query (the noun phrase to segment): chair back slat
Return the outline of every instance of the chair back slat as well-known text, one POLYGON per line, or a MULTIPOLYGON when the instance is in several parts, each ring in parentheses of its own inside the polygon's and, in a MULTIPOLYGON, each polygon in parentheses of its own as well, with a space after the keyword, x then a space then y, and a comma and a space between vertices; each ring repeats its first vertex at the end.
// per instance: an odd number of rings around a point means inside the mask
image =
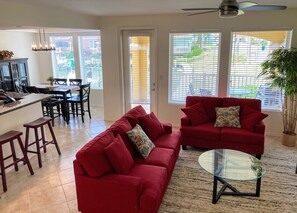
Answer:
POLYGON ((37 88, 37 90, 39 93, 48 94, 50 93, 50 89, 48 88, 37 88))
POLYGON ((82 79, 69 79, 69 84, 72 85, 77 85, 78 86, 82 84, 82 79))
POLYGON ((36 87, 34 86, 24 86, 23 84, 22 88, 23 86, 23 91, 26 93, 38 93, 38 91, 36 87))
POLYGON ((82 100, 86 98, 89 98, 90 92, 90 87, 91 83, 86 84, 80 85, 80 92, 79 90, 80 95, 80 99, 82 100))
POLYGON ((67 79, 65 78, 54 78, 54 84, 65 85, 67 85, 67 79))

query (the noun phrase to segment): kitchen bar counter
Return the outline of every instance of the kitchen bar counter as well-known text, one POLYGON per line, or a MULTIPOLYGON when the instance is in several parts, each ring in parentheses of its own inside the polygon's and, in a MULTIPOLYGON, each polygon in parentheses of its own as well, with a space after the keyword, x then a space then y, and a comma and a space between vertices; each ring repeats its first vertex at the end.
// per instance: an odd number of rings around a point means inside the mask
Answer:
MULTIPOLYGON (((16 99, 16 102, 12 102, 4 105, 0 105, 0 116, 14 111, 28 106, 36 103, 41 101, 42 100, 51 96, 53 95, 41 94, 29 94, 19 95, 17 92, 16 94, 12 93, 9 93, 7 94, 16 99)), ((0 118, 1 120, 1 116, 0 118)))

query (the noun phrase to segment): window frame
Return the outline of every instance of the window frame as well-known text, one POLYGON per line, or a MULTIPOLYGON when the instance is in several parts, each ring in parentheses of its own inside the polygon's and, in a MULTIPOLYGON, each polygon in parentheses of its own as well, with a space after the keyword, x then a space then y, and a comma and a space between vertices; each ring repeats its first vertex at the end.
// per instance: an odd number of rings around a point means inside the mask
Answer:
MULTIPOLYGON (((91 83, 91 89, 98 90, 103 90, 104 85, 103 82, 103 69, 102 52, 102 43, 101 36, 101 32, 100 30, 97 32, 92 32, 88 33, 88 32, 77 33, 77 38, 76 36, 78 48, 79 66, 79 73, 80 77, 83 81, 84 83, 84 78, 82 76, 83 72, 82 67, 81 61, 82 62, 80 57, 81 55, 81 48, 80 37, 87 36, 98 36, 100 40, 100 45, 97 46, 100 47, 101 51, 101 65, 102 73, 101 78, 102 86, 100 87, 93 88, 91 83)), ((92 49, 91 47, 90 49, 92 49)), ((100 82, 100 79, 99 80, 100 82)))
MULTIPOLYGON (((51 37, 60 36, 71 36, 73 41, 73 47, 75 66, 75 72, 76 78, 81 78, 82 74, 81 63, 79 45, 79 37, 82 36, 99 36, 99 37, 101 41, 101 47, 100 45, 101 53, 102 53, 102 41, 101 30, 97 29, 99 30, 94 30, 79 32, 69 32, 53 33, 49 33, 48 35, 49 39, 48 37, 49 41, 51 37)), ((51 62, 53 73, 54 78, 55 76, 54 60, 53 52, 51 55, 51 62)), ((103 82, 103 65, 102 68, 102 73, 101 78, 102 84, 102 88, 90 88, 93 90, 102 90, 104 89, 103 82)), ((102 54, 101 56, 101 64, 103 64, 102 58, 102 54)))
MULTIPOLYGON (((294 29, 289 27, 287 28, 272 28, 274 29, 268 28, 264 28, 258 29, 260 28, 252 29, 231 29, 230 34, 230 43, 229 60, 228 73, 227 86, 226 84, 227 92, 227 97, 233 97, 229 95, 231 94, 230 93, 231 73, 232 64, 233 46, 233 37, 234 33, 247 32, 259 32, 283 31, 287 31, 289 34, 289 36, 287 36, 286 41, 287 43, 285 48, 291 48, 292 44, 293 30, 294 29)), ((265 111, 277 112, 281 112, 282 110, 282 108, 278 109, 264 108, 261 109, 265 111)), ((255 99, 257 99, 256 96, 255 99)))
POLYGON ((218 96, 219 86, 219 81, 221 62, 221 54, 222 42, 222 38, 223 32, 219 30, 209 29, 205 29, 207 30, 171 30, 168 35, 169 46, 168 51, 169 54, 168 57, 168 99, 167 101, 169 105, 184 105, 185 101, 175 102, 171 100, 172 90, 172 85, 171 85, 173 61, 171 60, 173 44, 172 41, 172 37, 171 35, 176 33, 191 34, 200 33, 198 34, 209 33, 215 33, 219 34, 218 45, 218 55, 217 68, 218 66, 215 89, 216 93, 214 96, 218 96))

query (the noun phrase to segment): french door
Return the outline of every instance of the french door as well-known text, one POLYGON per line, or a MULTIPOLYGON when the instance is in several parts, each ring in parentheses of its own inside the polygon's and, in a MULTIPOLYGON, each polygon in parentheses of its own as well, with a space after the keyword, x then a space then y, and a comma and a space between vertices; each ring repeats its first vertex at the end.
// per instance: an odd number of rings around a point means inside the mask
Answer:
POLYGON ((142 105, 144 109, 148 112, 152 111, 156 112, 156 96, 155 65, 155 51, 154 30, 131 30, 127 31, 122 31, 123 45, 123 53, 124 75, 124 92, 125 112, 132 108, 138 105, 142 105))

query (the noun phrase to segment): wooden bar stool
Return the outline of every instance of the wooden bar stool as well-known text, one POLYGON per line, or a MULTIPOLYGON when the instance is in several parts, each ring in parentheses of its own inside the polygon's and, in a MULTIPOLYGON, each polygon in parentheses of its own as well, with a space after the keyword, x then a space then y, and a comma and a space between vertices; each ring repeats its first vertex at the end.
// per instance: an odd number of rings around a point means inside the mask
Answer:
POLYGON ((31 174, 32 176, 34 173, 29 160, 25 149, 20 136, 24 133, 21 132, 12 130, 1 135, 0 136, 0 163, 2 180, 3 190, 5 193, 7 190, 6 178, 5 169, 6 169, 14 165, 15 169, 15 171, 18 171, 18 162, 22 161, 22 162, 26 163, 31 174), (12 154, 4 158, 3 155, 2 145, 9 142, 10 143, 11 151, 12 154), (14 146, 14 142, 12 142, 16 139, 17 140, 21 149, 23 156, 23 158, 17 158, 14 146), (13 162, 10 164, 6 166, 4 165, 4 161, 8 159, 13 157, 13 162))
POLYGON ((44 148, 43 149, 45 154, 46 152, 46 146, 50 144, 54 144, 56 148, 59 155, 61 154, 55 135, 52 127, 51 122, 52 118, 48 117, 41 117, 29 123, 27 123, 23 125, 26 129, 25 146, 25 148, 27 152, 37 154, 38 158, 39 167, 41 168, 42 167, 41 154, 40 149, 44 148), (46 141, 44 131, 44 125, 48 125, 52 138, 52 140, 46 141), (35 141, 29 143, 29 138, 30 128, 34 129, 35 137, 35 141), (29 146, 36 144, 36 151, 28 150, 29 146), (41 137, 39 139, 38 128, 40 128, 41 133, 41 137), (42 141, 42 145, 40 145, 39 141, 42 141))

